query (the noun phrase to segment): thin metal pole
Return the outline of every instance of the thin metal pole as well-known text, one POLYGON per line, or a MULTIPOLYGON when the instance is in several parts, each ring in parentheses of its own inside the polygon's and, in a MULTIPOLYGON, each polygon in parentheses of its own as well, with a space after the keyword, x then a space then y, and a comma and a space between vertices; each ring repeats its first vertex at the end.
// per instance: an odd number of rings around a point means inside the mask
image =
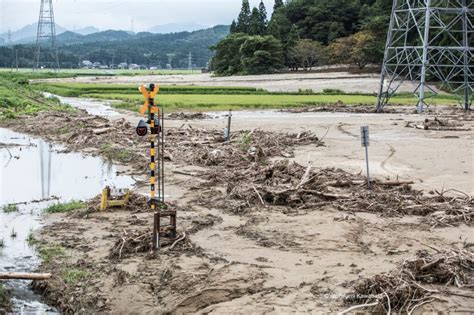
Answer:
POLYGON ((431 0, 426 0, 426 10, 423 41, 423 46, 422 65, 420 83, 419 99, 417 109, 417 113, 422 113, 424 109, 425 101, 425 96, 426 74, 426 70, 428 63, 428 56, 429 34, 430 30, 431 8, 431 0))
MULTIPOLYGON (((155 120, 154 101, 150 96, 148 99, 148 106, 150 122, 150 186, 150 207, 154 215, 153 243, 153 248, 154 250, 159 248, 160 244, 159 236, 160 232, 160 221, 159 214, 156 210, 156 206, 154 201, 156 194, 156 179, 155 175, 156 165, 156 148, 155 144, 156 136, 153 131, 155 128, 155 120)), ((150 87, 150 94, 152 89, 150 87)))
POLYGON ((227 132, 227 136, 226 141, 229 141, 231 136, 231 125, 232 115, 232 111, 230 108, 228 118, 227 132))
POLYGON ((369 168, 369 161, 368 150, 368 146, 365 146, 366 163, 367 175, 367 179, 368 189, 371 189, 371 184, 369 168))
POLYGON ((162 198, 161 202, 164 204, 165 203, 165 199, 164 180, 164 131, 164 113, 163 106, 161 106, 161 112, 160 110, 161 120, 161 171, 160 175, 161 187, 162 196, 160 197, 162 198))

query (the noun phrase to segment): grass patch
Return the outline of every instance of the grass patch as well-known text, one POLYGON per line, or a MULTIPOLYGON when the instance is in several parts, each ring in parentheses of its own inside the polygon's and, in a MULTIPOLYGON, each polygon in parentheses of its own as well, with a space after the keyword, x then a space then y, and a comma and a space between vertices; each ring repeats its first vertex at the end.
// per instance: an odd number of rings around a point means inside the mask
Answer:
POLYGON ((28 84, 28 76, 19 74, 5 73, 0 72, 0 119, 14 119, 20 116, 27 115, 33 115, 41 111, 50 110, 73 110, 69 106, 60 104, 58 100, 54 98, 46 98, 41 95, 41 93, 30 88, 28 84))
POLYGON ((73 269, 68 269, 63 271, 62 274, 62 278, 66 284, 73 285, 77 284, 80 281, 90 276, 90 273, 86 271, 78 269, 72 268, 73 269))
POLYGON ((246 132, 248 133, 243 134, 239 140, 238 144, 240 148, 244 151, 247 151, 250 147, 251 144, 253 140, 252 133, 250 132, 246 132))
MULTIPOLYGON (((334 104, 340 102, 353 105, 375 105, 376 101, 376 97, 369 95, 351 95, 347 94, 341 95, 237 95, 216 95, 183 94, 179 95, 159 95, 157 98, 158 104, 164 106, 167 112, 183 110, 206 111, 235 110, 285 108, 303 106, 322 106, 334 104)), ((112 104, 113 107, 135 111, 143 104, 142 95, 95 94, 91 94, 86 97, 108 100, 119 100, 123 103, 112 104)), ((417 101, 414 97, 394 96, 390 102, 391 104, 412 105, 416 105, 417 101)), ((435 103, 449 105, 457 105, 457 100, 449 98, 438 98, 435 103)))
MULTIPOLYGON (((141 95, 137 90, 138 85, 122 84, 98 84, 76 83, 40 83, 38 84, 33 84, 32 87, 37 90, 44 91, 63 96, 75 97, 84 96, 91 94, 99 94, 104 93, 108 94, 129 95, 141 95)), ((278 93, 272 93, 259 89, 248 87, 225 87, 203 86, 165 86, 160 86, 160 94, 165 95, 174 94, 202 94, 206 95, 210 94, 215 95, 251 95, 274 94, 280 94, 278 93)))
POLYGON ((47 213, 65 213, 69 212, 73 210, 84 208, 86 206, 84 202, 78 201, 72 201, 67 203, 57 204, 50 206, 44 210, 47 213))
POLYGON ((15 204, 10 204, 3 206, 3 208, 2 209, 4 213, 9 213, 18 212, 19 210, 17 205, 15 204))
POLYGON ((27 236, 27 238, 26 240, 28 245, 30 246, 34 246, 40 243, 39 240, 37 240, 34 236, 34 234, 32 230, 30 230, 27 236))
POLYGON ((44 262, 47 263, 51 262, 52 259, 56 257, 60 257, 65 255, 65 252, 63 247, 57 244, 52 244, 54 245, 40 245, 37 250, 39 255, 44 262))
POLYGON ((122 163, 126 163, 130 161, 131 159, 131 152, 125 149, 121 148, 114 147, 110 145, 106 144, 105 144, 101 146, 100 150, 101 154, 105 156, 109 161, 118 161, 122 163))
MULTIPOLYGON (((320 93, 316 93, 311 90, 301 90, 297 92, 268 92, 260 89, 244 87, 179 86, 162 86, 157 99, 158 103, 164 106, 167 112, 187 110, 198 111, 209 111, 257 109, 288 108, 288 107, 330 105, 340 102, 351 105, 375 105, 377 100, 374 95, 357 93, 348 94, 336 89, 327 89, 320 93)), ((136 85, 120 84, 94 84, 72 83, 53 83, 32 85, 36 89, 64 96, 81 97, 108 100, 116 100, 121 102, 111 104, 115 108, 136 111, 143 103, 143 97, 138 91, 136 85)), ((394 95, 389 104, 416 105, 418 100, 410 93, 402 93, 394 95)), ((453 95, 442 94, 437 96, 434 104, 443 105, 458 105, 458 98, 453 95)))
POLYGON ((9 290, 8 290, 4 287, 3 283, 0 282, 0 312, 4 311, 8 311, 10 310, 12 305, 11 302, 11 298, 9 290))

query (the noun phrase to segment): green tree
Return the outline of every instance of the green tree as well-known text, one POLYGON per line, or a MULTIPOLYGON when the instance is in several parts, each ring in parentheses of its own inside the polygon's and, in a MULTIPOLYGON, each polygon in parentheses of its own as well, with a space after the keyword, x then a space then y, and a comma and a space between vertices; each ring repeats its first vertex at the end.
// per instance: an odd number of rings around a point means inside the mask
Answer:
POLYGON ((227 37, 211 48, 211 49, 215 51, 215 55, 212 60, 212 67, 217 75, 223 75, 225 76, 237 74, 242 72, 242 67, 240 50, 242 45, 249 37, 248 35, 238 33, 236 34, 232 34, 227 37))
POLYGON ((296 68, 302 67, 305 70, 310 70, 317 65, 321 65, 325 64, 327 60, 324 48, 321 43, 307 39, 303 39, 298 41, 295 46, 291 48, 289 52, 291 60, 297 65, 296 68))
POLYGON ((265 6, 265 5, 262 0, 259 5, 259 13, 260 17, 259 26, 259 34, 263 35, 264 34, 266 33, 268 24, 266 7, 265 6))
POLYGON ((262 33, 260 33, 260 14, 258 9, 257 8, 253 8, 251 15, 249 28, 248 33, 250 35, 262 35, 262 33))
POLYGON ((252 36, 247 38, 241 47, 240 51, 243 73, 246 74, 263 74, 276 72, 284 67, 283 60, 283 46, 280 41, 272 36, 252 36))
POLYGON ((361 69, 365 67, 369 63, 377 62, 379 59, 383 58, 383 50, 381 51, 377 50, 378 42, 375 36, 371 33, 367 31, 361 31, 351 36, 353 41, 353 45, 351 49, 351 53, 350 62, 357 65, 361 69))
POLYGON ((289 68, 297 70, 298 66, 293 57, 290 53, 291 48, 293 48, 300 39, 299 31, 296 25, 292 25, 286 42, 284 47, 285 53, 285 63, 289 68))
POLYGON ((285 9, 286 8, 282 7, 273 13, 272 18, 268 25, 267 33, 282 41, 285 43, 292 26, 292 24, 285 14, 285 9))
POLYGON ((230 27, 230 34, 237 33, 237 25, 235 21, 236 20, 233 20, 230 27))
POLYGON ((326 44, 339 37, 343 36, 347 36, 359 30, 360 25, 359 20, 359 14, 360 8, 359 1, 353 0, 301 0, 289 2, 284 8, 285 15, 291 24, 296 24, 301 32, 302 38, 312 39, 320 42, 326 44))
POLYGON ((361 31, 350 36, 337 39, 336 41, 329 46, 331 58, 331 62, 337 64, 348 64, 348 63, 356 65, 361 69, 365 67, 369 63, 378 63, 383 57, 383 50, 378 50, 378 40, 370 31, 361 31))
POLYGON ((275 0, 274 6, 273 10, 274 8, 274 12, 280 8, 284 6, 283 0, 275 0))
POLYGON ((345 37, 343 38, 339 38, 329 45, 330 59, 330 63, 335 64, 347 64, 351 57, 352 47, 354 44, 353 38, 349 37, 345 37))
POLYGON ((251 14, 249 2, 248 0, 243 0, 242 3, 242 7, 240 13, 238 17, 236 28, 237 32, 244 33, 248 33, 249 31, 250 26, 251 14))

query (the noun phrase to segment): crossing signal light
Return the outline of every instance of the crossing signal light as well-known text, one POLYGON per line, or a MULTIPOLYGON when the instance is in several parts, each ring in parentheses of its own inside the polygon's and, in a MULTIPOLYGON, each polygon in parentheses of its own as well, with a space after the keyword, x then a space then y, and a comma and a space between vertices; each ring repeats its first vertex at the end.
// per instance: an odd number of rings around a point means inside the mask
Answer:
POLYGON ((146 136, 148 132, 148 127, 145 121, 143 119, 141 120, 140 120, 136 129, 137 134, 142 137, 146 136))

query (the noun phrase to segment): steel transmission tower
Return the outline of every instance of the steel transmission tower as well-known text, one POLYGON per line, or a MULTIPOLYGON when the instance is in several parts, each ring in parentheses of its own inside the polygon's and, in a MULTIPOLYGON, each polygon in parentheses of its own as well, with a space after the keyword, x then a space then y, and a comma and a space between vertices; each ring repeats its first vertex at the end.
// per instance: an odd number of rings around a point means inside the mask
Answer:
POLYGON ((410 81, 415 83, 414 93, 418 96, 417 110, 420 114, 430 104, 429 99, 435 97, 437 93, 435 89, 428 85, 427 81, 439 82, 442 88, 447 88, 460 97, 466 110, 471 107, 474 84, 474 0, 393 0, 393 4, 382 70, 380 87, 376 111, 381 112, 388 101, 398 89, 404 81, 410 81))
POLYGON ((52 0, 41 0, 40 12, 39 16, 37 32, 36 50, 34 64, 34 69, 41 69, 43 66, 59 70, 59 58, 56 43, 56 32, 52 0))
POLYGON ((190 53, 189 51, 188 60, 188 70, 193 70, 192 55, 191 51, 190 53))

